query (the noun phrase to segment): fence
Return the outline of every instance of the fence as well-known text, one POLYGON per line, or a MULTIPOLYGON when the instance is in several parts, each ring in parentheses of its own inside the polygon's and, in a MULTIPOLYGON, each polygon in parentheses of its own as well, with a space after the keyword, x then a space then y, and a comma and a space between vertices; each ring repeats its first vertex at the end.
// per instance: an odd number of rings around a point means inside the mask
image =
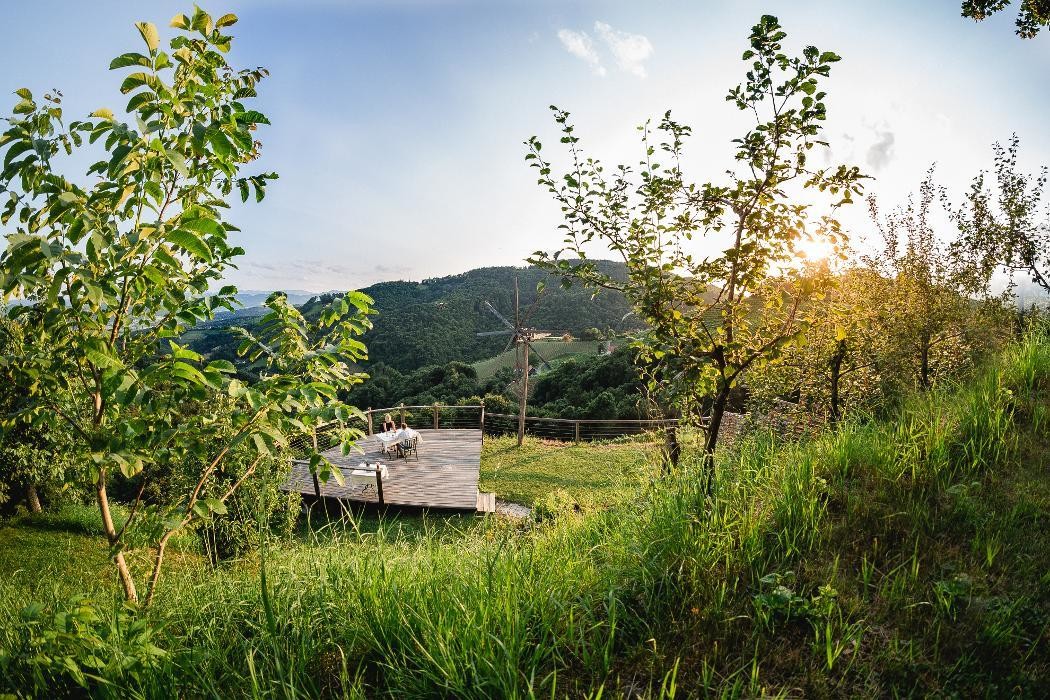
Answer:
MULTIPOLYGON (((488 413, 483 405, 452 406, 435 404, 431 405, 399 406, 366 410, 367 433, 378 432, 385 415, 389 414, 394 422, 399 425, 403 422, 414 428, 450 429, 463 428, 482 428, 484 435, 499 435, 516 434, 518 426, 518 414, 488 413)), ((544 418, 527 416, 525 420, 525 431, 527 435, 550 439, 574 442, 604 440, 662 430, 677 425, 677 420, 613 420, 544 418)))
MULTIPOLYGON (((384 418, 388 413, 398 426, 404 423, 415 429, 481 429, 484 435, 515 435, 518 428, 518 414, 487 413, 484 404, 459 406, 438 404, 426 405, 401 405, 391 407, 365 409, 363 425, 358 418, 355 425, 369 435, 379 432, 384 418)), ((525 416, 525 434, 541 438, 576 443, 614 439, 627 436, 661 432, 680 423, 674 419, 566 419, 525 416)), ((782 407, 752 421, 756 424, 769 427, 785 437, 797 438, 816 429, 813 423, 787 411, 782 407)), ((749 421, 743 414, 727 412, 723 417, 722 430, 722 444, 732 442, 749 421)), ((331 423, 317 429, 317 447, 323 450, 336 444, 332 431, 339 424, 331 423)), ((302 436, 295 441, 298 448, 308 448, 311 438, 302 436)))

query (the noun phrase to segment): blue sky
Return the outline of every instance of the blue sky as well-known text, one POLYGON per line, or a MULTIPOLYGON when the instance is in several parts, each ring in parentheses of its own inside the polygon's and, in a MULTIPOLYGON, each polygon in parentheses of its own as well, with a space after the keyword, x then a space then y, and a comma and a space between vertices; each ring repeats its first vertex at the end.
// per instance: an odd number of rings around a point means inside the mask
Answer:
MULTIPOLYGON (((1050 162, 1050 33, 1026 42, 1013 36, 1013 10, 978 25, 959 16, 959 0, 838 2, 603 2, 407 0, 340 2, 334 0, 204 3, 214 16, 230 11, 239 14, 231 60, 236 66, 266 66, 273 76, 261 85, 257 106, 274 124, 262 131, 263 157, 257 166, 281 173, 262 205, 235 207, 231 216, 247 254, 229 278, 243 288, 346 289, 388 279, 418 279, 460 272, 481 265, 518 264, 533 250, 556 248, 558 212, 523 161, 523 140, 534 134, 557 141, 547 106, 553 103, 572 111, 588 151, 611 163, 638 160, 636 125, 669 109, 694 128, 688 168, 698 181, 715 177, 729 165, 730 140, 748 127, 723 96, 742 77, 741 55, 751 26, 763 12, 778 15, 794 49, 809 44, 841 54, 828 85, 830 157, 855 163, 877 178, 869 187, 887 206, 907 196, 934 160, 943 181, 959 191, 980 168, 991 165, 990 144, 1018 132, 1028 169, 1050 162)), ((0 94, 9 95, 18 87, 62 89, 70 116, 124 104, 117 91, 119 76, 106 70, 111 57, 140 47, 133 21, 147 19, 164 28, 173 14, 192 10, 192 4, 164 0, 84 3, 40 0, 4 5, 5 40, 0 45, 0 94)), ((860 210, 844 218, 858 235, 870 229, 860 210)))

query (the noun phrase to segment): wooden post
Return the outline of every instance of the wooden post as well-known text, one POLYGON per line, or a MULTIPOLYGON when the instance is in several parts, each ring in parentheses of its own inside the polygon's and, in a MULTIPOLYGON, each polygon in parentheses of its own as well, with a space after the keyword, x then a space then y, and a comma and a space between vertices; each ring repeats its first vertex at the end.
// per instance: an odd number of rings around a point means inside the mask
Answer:
POLYGON ((576 419, 575 424, 575 443, 578 444, 580 443, 580 421, 576 419))
POLYGON ((484 443, 485 412, 485 404, 484 399, 481 399, 480 406, 480 427, 481 431, 482 443, 484 443))
POLYGON ((433 406, 433 428, 438 431, 439 428, 439 405, 435 402, 433 406))
POLYGON ((524 352, 523 373, 519 406, 518 434, 517 443, 519 447, 522 445, 525 431, 525 418, 527 402, 529 375, 529 354, 530 346, 527 341, 523 343, 524 352))
POLYGON ((401 424, 405 424, 405 407, 403 401, 400 405, 400 422, 401 424))
POLYGON ((377 494, 378 501, 380 506, 385 505, 384 500, 383 486, 382 483, 381 464, 377 463, 375 467, 377 494))
POLYGON ((370 437, 373 433, 373 421, 372 408, 369 406, 366 412, 367 420, 367 426, 368 434, 370 437))
POLYGON ((679 465, 681 450, 678 440, 676 425, 674 423, 665 426, 666 445, 665 450, 664 472, 669 473, 679 465))
MULTIPOLYGON (((315 492, 319 504, 321 500, 321 489, 318 477, 315 470, 311 474, 315 492)), ((317 452, 318 442, 317 444, 316 425, 312 429, 312 444, 314 452, 317 452)))

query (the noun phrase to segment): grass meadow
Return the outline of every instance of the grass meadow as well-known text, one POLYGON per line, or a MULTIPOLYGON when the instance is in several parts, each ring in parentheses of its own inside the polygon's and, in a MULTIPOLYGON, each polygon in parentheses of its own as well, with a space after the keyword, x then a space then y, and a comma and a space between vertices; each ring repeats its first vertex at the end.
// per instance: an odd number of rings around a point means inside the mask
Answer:
POLYGON ((1038 333, 1015 345, 968 382, 909 397, 886 419, 853 420, 805 442, 787 443, 757 432, 720 454, 716 500, 705 501, 692 452, 677 473, 660 479, 649 448, 636 445, 562 446, 530 441, 520 453, 500 439, 486 444, 482 487, 544 508, 545 518, 521 522, 494 518, 354 518, 302 529, 291 541, 271 542, 258 556, 214 568, 188 548, 175 559, 153 607, 143 614, 119 603, 116 585, 92 587, 90 571, 107 567, 107 552, 90 533, 97 526, 88 508, 46 518, 19 518, 0 526, 0 691, 28 696, 205 697, 671 697, 1040 696, 1050 683, 1047 630, 1050 617, 1050 475, 1050 341, 1038 333))

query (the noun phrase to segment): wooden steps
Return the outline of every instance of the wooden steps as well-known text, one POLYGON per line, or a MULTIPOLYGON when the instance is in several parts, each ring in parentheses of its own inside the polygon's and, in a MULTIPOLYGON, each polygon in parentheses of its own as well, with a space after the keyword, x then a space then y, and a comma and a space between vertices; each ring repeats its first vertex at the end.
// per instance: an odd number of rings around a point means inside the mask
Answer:
POLYGON ((496 501, 494 492, 482 492, 478 491, 477 496, 477 505, 476 510, 481 513, 492 513, 496 511, 496 501))

